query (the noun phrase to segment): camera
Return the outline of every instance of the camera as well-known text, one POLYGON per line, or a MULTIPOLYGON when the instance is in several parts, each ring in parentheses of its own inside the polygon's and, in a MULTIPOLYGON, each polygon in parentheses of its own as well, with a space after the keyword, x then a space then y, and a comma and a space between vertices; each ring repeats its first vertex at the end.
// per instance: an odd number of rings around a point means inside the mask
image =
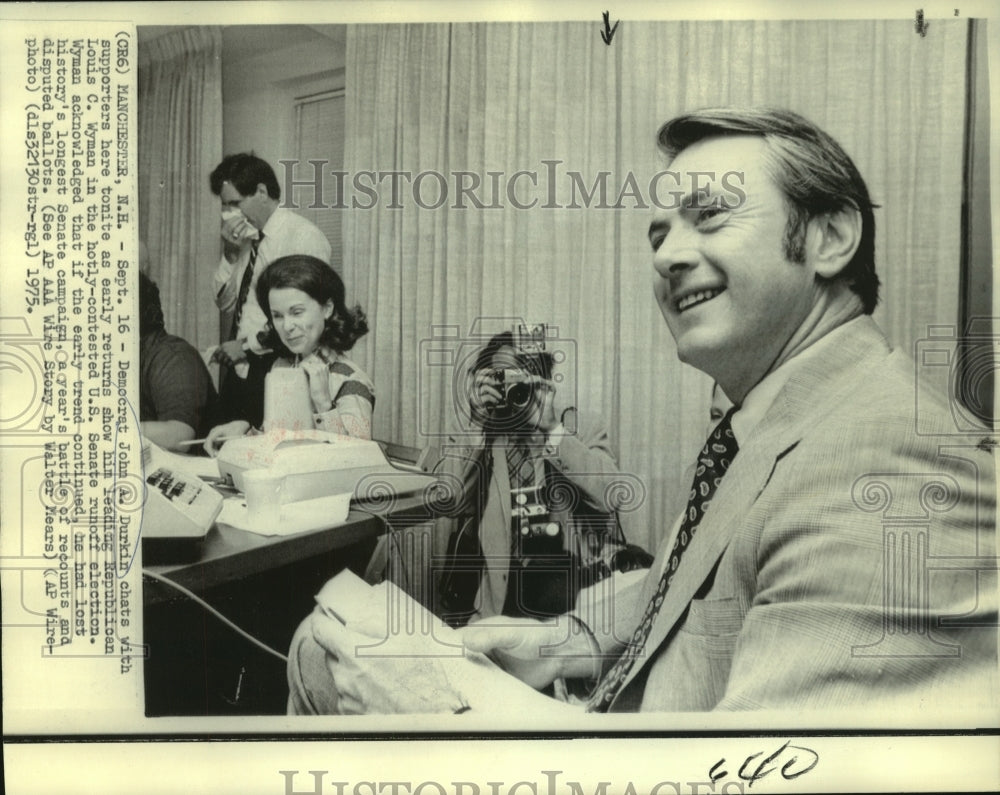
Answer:
POLYGON ((534 399, 535 387, 531 380, 531 375, 523 370, 509 369, 493 371, 492 376, 501 395, 500 402, 494 407, 494 416, 509 416, 531 405, 534 399))
POLYGON ((511 331, 515 359, 523 367, 506 369, 494 370, 492 376, 501 395, 500 402, 494 407, 493 416, 499 418, 509 418, 534 403, 536 378, 550 379, 551 375, 550 360, 544 357, 545 349, 546 326, 542 324, 528 327, 522 324, 515 327, 511 331), (526 364, 529 369, 523 369, 526 364))
POLYGON ((511 509, 512 519, 517 529, 519 547, 522 555, 558 554, 562 551, 563 545, 561 524, 553 518, 541 495, 542 486, 531 486, 513 489, 511 493, 511 509))
POLYGON ((432 327, 430 337, 420 341, 417 391, 420 396, 418 407, 419 433, 424 436, 477 436, 482 433, 484 417, 472 398, 477 392, 476 378, 482 378, 484 368, 502 396, 501 405, 493 407, 488 418, 494 430, 514 429, 519 426, 534 398, 538 382, 543 379, 556 384, 563 400, 569 404, 575 404, 576 367, 576 342, 560 338, 558 328, 549 324, 533 324, 516 317, 484 317, 476 318, 466 335, 458 325, 438 325, 432 327), (514 353, 501 362, 493 361, 488 349, 502 336, 505 353, 514 353))

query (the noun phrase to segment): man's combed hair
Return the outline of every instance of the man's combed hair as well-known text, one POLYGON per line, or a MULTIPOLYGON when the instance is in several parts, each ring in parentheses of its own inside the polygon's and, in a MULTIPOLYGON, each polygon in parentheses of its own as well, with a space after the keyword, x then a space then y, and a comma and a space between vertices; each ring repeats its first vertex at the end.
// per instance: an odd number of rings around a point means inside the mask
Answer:
POLYGON ((861 238, 857 251, 839 276, 861 298, 865 313, 871 314, 877 305, 879 296, 879 279, 875 269, 875 204, 871 201, 866 184, 850 157, 834 139, 806 118, 785 109, 709 108, 681 115, 665 123, 658 132, 658 146, 671 160, 684 149, 697 142, 712 137, 730 135, 757 135, 766 141, 770 175, 784 195, 789 212, 784 243, 786 257, 795 262, 803 262, 805 238, 809 221, 816 217, 848 208, 859 210, 862 220, 861 238))
POLYGON ((217 196, 221 195, 223 183, 227 181, 244 197, 255 193, 259 184, 264 184, 269 197, 276 201, 280 200, 281 190, 275 174, 270 165, 250 152, 228 155, 211 173, 209 179, 212 193, 217 196))
MULTIPOLYGON (((358 304, 351 310, 345 304, 345 288, 342 280, 332 268, 322 261, 312 256, 297 254, 279 258, 269 265, 261 274, 256 285, 256 295, 260 306, 270 321, 271 317, 269 294, 272 289, 293 288, 302 291, 322 305, 332 300, 333 311, 320 338, 320 342, 340 353, 350 350, 369 330, 365 313, 358 304)), ((286 356, 291 356, 291 352, 285 347, 276 331, 269 327, 264 343, 286 356)))

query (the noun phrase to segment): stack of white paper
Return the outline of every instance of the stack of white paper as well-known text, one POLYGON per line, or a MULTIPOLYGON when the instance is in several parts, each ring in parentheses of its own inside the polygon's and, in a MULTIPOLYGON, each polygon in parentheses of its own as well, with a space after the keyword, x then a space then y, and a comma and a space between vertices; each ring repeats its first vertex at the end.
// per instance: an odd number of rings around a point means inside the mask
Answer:
POLYGON ((412 681, 400 680, 386 685, 414 691, 425 685, 427 665, 436 666, 458 694, 461 703, 467 704, 479 715, 505 715, 522 717, 539 713, 579 712, 579 709, 545 696, 501 669, 484 655, 462 649, 461 630, 453 629, 390 582, 371 586, 347 570, 328 581, 315 599, 326 614, 360 635, 355 651, 358 657, 373 656, 413 657, 415 674, 412 681))

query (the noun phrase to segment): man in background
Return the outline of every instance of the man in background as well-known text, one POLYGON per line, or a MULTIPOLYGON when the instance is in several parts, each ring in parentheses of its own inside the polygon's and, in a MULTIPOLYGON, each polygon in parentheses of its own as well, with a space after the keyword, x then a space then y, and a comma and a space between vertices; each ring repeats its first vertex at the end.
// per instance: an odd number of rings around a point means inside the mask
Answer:
POLYGON ((216 390, 200 353, 186 340, 166 332, 157 285, 140 270, 139 277, 140 328, 140 422, 142 435, 161 448, 178 452, 191 452, 191 448, 183 443, 205 434, 213 426, 217 400, 216 390))
POLYGON ((311 222, 280 206, 281 190, 273 170, 268 163, 249 152, 226 156, 210 175, 210 190, 220 198, 222 211, 221 235, 223 242, 223 255, 215 274, 216 303, 224 316, 232 313, 231 327, 226 339, 216 350, 213 359, 224 365, 220 383, 221 419, 243 419, 259 428, 263 419, 264 378, 275 356, 263 343, 267 320, 255 297, 255 286, 260 273, 272 262, 285 255, 300 254, 312 256, 329 265, 331 258, 331 246, 321 231, 311 222))

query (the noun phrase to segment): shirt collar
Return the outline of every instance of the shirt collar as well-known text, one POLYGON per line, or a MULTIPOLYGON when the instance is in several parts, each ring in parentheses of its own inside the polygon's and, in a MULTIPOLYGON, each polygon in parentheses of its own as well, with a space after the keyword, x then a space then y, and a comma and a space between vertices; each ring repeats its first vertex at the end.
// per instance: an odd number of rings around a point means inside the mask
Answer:
POLYGON ((285 213, 282 207, 276 207, 264 225, 262 231, 265 237, 272 236, 276 234, 280 234, 280 230, 284 223, 285 213))
POLYGON ((825 356, 830 347, 837 344, 840 337, 856 324, 863 321, 867 316, 861 316, 851 320, 835 329, 807 348, 783 363, 775 370, 769 373, 748 393, 741 406, 733 415, 731 423, 734 435, 739 445, 748 438, 753 429, 763 418, 789 379, 811 361, 825 356))

